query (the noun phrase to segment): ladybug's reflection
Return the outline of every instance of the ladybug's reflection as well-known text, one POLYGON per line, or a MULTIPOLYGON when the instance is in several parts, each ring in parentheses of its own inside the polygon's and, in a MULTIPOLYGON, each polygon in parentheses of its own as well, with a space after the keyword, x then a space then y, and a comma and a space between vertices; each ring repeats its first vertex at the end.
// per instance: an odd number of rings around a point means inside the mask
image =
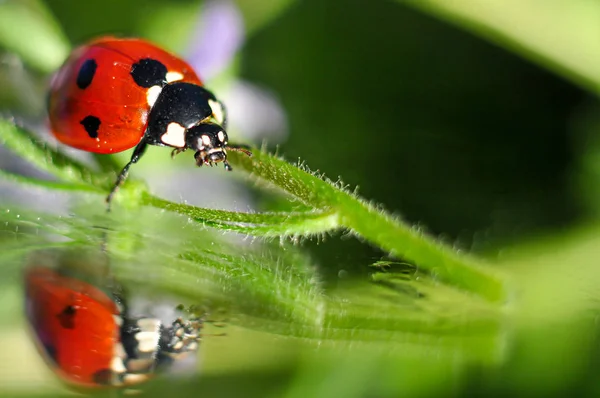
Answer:
POLYGON ((70 251, 66 252, 42 252, 32 256, 24 275, 26 306, 26 314, 39 350, 56 371, 66 382, 82 386, 127 386, 145 381, 157 371, 167 369, 175 363, 186 362, 194 363, 199 343, 202 320, 195 315, 185 314, 180 308, 173 308, 169 315, 158 318, 137 314, 129 307, 122 288, 110 275, 103 253, 95 252, 95 256, 70 251))

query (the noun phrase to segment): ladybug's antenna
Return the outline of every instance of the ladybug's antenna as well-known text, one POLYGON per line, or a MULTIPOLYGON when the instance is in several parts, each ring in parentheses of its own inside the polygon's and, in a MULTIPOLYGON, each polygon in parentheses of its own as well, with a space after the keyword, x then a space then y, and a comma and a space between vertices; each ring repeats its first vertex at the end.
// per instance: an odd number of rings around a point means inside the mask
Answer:
POLYGON ((245 154, 250 157, 252 156, 252 152, 250 151, 250 147, 245 145, 227 145, 229 146, 225 146, 225 149, 229 151, 241 152, 245 154))
MULTIPOLYGON (((252 153, 247 145, 232 145, 230 146, 225 146, 224 149, 230 151, 241 152, 250 157, 252 156, 252 153)), ((226 171, 231 171, 233 170, 228 161, 224 159, 224 166, 226 171)))

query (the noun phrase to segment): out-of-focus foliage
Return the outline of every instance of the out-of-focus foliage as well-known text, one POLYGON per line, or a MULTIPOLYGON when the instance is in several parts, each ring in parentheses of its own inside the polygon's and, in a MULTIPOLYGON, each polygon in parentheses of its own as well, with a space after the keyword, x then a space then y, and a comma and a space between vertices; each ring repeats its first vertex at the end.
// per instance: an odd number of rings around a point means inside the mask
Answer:
POLYGON ((69 52, 69 47, 64 37, 58 22, 54 20, 43 3, 33 0, 25 0, 21 1, 3 1, 0 5, 0 43, 6 50, 16 52, 29 66, 40 70, 46 73, 50 73, 60 65, 69 52))
POLYGON ((407 0, 406 3, 455 23, 460 27, 471 31, 520 54, 536 62, 541 66, 552 70, 591 91, 600 93, 600 49, 597 44, 600 33, 600 3, 596 1, 580 0, 567 1, 553 0, 542 2, 534 0, 523 0, 519 4, 498 0, 479 1, 475 0, 465 0, 450 2, 442 0, 407 0))

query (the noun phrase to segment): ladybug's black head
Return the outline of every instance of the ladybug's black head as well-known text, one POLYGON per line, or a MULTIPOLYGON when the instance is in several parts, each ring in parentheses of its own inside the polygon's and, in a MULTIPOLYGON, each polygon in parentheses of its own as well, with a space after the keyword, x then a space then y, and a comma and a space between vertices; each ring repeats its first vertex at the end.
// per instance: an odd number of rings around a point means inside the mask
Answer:
POLYGON ((220 125, 209 123, 204 123, 189 128, 186 134, 186 146, 197 151, 195 156, 198 166, 205 164, 212 166, 215 163, 224 162, 226 169, 231 169, 227 161, 227 156, 225 148, 228 139, 227 134, 220 125))
POLYGON ((220 125, 212 123, 202 123, 188 129, 186 133, 186 147, 196 150, 195 157, 198 166, 207 165, 212 165, 223 161, 226 170, 233 170, 227 161, 227 150, 240 151, 251 156, 251 152, 244 148, 236 146, 228 146, 228 137, 226 132, 220 125))

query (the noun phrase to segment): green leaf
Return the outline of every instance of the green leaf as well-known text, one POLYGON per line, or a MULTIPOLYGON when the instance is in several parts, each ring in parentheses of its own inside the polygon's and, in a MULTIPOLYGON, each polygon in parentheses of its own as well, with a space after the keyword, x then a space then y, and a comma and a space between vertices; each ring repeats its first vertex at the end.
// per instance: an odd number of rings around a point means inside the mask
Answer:
POLYGON ((391 216, 385 212, 344 189, 340 185, 301 169, 273 156, 260 152, 255 152, 252 159, 236 153, 231 154, 232 163, 260 178, 268 181, 307 204, 320 210, 333 211, 338 214, 342 226, 348 228, 357 235, 395 256, 402 258, 430 272, 441 280, 452 283, 465 289, 479 294, 494 301, 501 301, 507 298, 507 289, 501 276, 468 255, 464 254, 435 241, 435 239, 391 216))
POLYGON ((21 175, 13 173, 0 169, 0 176, 5 180, 27 185, 55 190, 72 191, 85 191, 99 193, 98 189, 90 185, 82 184, 66 183, 59 181, 45 180, 21 175))
MULTIPOLYGON (((233 374, 263 366, 272 369, 294 363, 297 353, 303 352, 307 367, 322 362, 325 356, 335 363, 349 355, 375 365, 383 351, 391 363, 406 361, 407 355, 427 358, 433 351, 438 360, 455 362, 457 357, 488 364, 500 361, 504 342, 500 315, 497 308, 455 289, 441 286, 428 276, 401 272, 392 264, 386 272, 377 271, 371 280, 356 281, 328 290, 321 286, 316 266, 298 247, 284 243, 266 243, 260 240, 240 242, 238 233, 223 235, 221 231, 192 223, 170 212, 158 212, 150 207, 142 207, 114 216, 87 204, 73 209, 75 217, 60 217, 11 206, 8 211, 0 211, 0 249, 5 259, 0 280, 5 305, 0 328, 0 351, 12 355, 16 347, 27 346, 28 335, 17 328, 25 322, 21 314, 23 290, 13 288, 26 266, 68 267, 81 275, 109 272, 123 287, 128 297, 146 298, 149 302, 200 305, 208 311, 211 319, 224 321, 225 327, 217 329, 208 324, 208 333, 201 345, 203 377, 211 377, 215 369, 233 374), (211 331, 227 333, 225 337, 210 337, 211 331), (15 334, 24 340, 15 345, 15 334), (319 354, 312 359, 311 351, 319 354)), ((19 349, 24 360, 3 375, 13 380, 28 380, 29 375, 47 374, 35 358, 36 353, 19 349)), ((31 388, 28 382, 11 387, 21 391, 31 388)))
POLYGON ((308 236, 339 228, 340 226, 337 214, 330 211, 317 211, 266 213, 242 213, 200 208, 183 204, 178 204, 160 199, 146 193, 143 197, 144 204, 185 215, 208 226, 225 229, 237 232, 265 237, 271 237, 308 236))
MULTIPOLYGON (((106 190, 111 186, 108 176, 100 176, 94 173, 89 167, 70 158, 53 149, 46 143, 42 141, 31 133, 17 126, 13 122, 0 118, 0 144, 17 154, 37 167, 41 170, 45 171, 66 182, 80 186, 84 185, 86 191, 92 188, 97 191, 106 190)), ((27 181, 32 182, 31 178, 27 181)))
POLYGON ((554 1, 546 2, 534 0, 507 1, 503 0, 464 0, 458 1, 436 0, 409 0, 405 3, 455 24, 521 55, 591 91, 600 94, 600 48, 598 44, 600 36, 600 2, 585 0, 554 1))
MULTIPOLYGON (((398 257, 410 262, 429 272, 436 278, 494 301, 504 301, 509 295, 503 277, 473 258, 435 241, 435 239, 389 215, 385 211, 349 192, 339 183, 335 184, 323 177, 312 174, 304 166, 296 167, 274 156, 256 150, 252 158, 236 153, 230 155, 232 163, 252 174, 254 178, 265 180, 291 195, 314 210, 297 212, 248 214, 198 208, 162 200, 147 193, 145 187, 136 184, 126 183, 119 193, 119 201, 132 205, 143 204, 178 213, 211 227, 263 237, 291 237, 296 238, 325 233, 340 228, 346 228, 359 237, 398 257)), ((113 173, 100 174, 39 142, 29 133, 9 122, 0 120, 0 143, 42 169, 71 184, 70 189, 75 189, 82 183, 81 190, 95 190, 108 192, 114 180, 113 173)), ((30 178, 20 182, 35 183, 30 178)), ((39 186, 49 186, 45 182, 39 186)), ((14 180, 19 179, 6 175, 14 180)))

